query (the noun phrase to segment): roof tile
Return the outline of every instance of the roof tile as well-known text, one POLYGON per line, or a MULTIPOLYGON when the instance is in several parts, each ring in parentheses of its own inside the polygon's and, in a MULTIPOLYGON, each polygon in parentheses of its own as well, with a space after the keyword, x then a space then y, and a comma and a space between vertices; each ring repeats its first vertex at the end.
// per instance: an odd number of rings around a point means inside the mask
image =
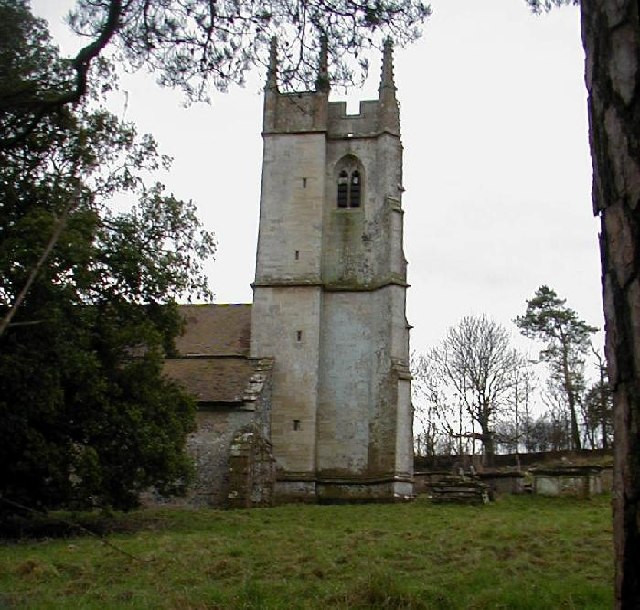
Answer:
POLYGON ((184 356, 196 355, 205 356, 249 356, 251 325, 251 304, 232 304, 226 305, 208 304, 206 305, 180 305, 179 310, 186 320, 186 325, 184 334, 176 339, 176 347, 179 353, 184 356))
POLYGON ((169 359, 165 361, 164 370, 166 375, 181 385, 200 402, 223 402, 227 403, 236 402, 243 402, 244 394, 253 373, 253 362, 243 357, 237 358, 185 358, 169 359))

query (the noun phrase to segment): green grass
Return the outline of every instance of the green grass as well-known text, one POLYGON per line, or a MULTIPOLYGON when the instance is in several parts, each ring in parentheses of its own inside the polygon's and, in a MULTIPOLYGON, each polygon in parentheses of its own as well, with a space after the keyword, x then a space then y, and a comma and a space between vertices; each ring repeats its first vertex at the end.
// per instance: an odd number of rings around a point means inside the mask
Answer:
POLYGON ((302 608, 546 609, 611 608, 612 595, 612 535, 609 497, 583 500, 530 497, 504 497, 488 506, 443 506, 421 501, 403 505, 293 506, 247 511, 222 511, 148 510, 116 517, 115 527, 123 532, 109 534, 108 541, 136 559, 89 537, 7 543, 0 547, 0 608, 79 609, 106 608, 237 609, 302 608))

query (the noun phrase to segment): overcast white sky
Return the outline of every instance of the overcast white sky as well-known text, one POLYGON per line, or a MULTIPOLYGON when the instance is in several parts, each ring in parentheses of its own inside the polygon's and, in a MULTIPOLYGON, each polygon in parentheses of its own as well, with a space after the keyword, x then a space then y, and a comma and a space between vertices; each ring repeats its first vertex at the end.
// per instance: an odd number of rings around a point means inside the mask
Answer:
MULTIPOLYGON (((432 0, 433 15, 420 42, 395 52, 396 81, 401 107, 402 137, 405 149, 404 166, 405 251, 409 264, 408 318, 413 325, 412 348, 421 352, 433 345, 464 315, 485 313, 517 332, 510 321, 524 310, 526 301, 543 282, 551 286, 589 323, 603 327, 597 238, 598 222, 592 217, 590 198, 591 176, 578 8, 567 7, 540 18, 531 15, 523 0, 432 0)), ((213 106, 199 105, 183 109, 179 93, 158 88, 150 77, 140 74, 123 78, 122 91, 112 99, 113 112, 137 123, 141 132, 151 132, 176 162, 164 182, 179 197, 197 201, 203 222, 216 232, 220 249, 209 273, 217 302, 250 302, 255 260, 261 169, 262 74, 251 76, 246 87, 214 95, 213 106)), ((72 0, 32 0, 34 12, 50 19, 52 33, 65 53, 73 49, 61 19, 72 0)), ((379 74, 379 58, 372 57, 371 76, 364 90, 352 94, 352 100, 376 98, 379 74)))

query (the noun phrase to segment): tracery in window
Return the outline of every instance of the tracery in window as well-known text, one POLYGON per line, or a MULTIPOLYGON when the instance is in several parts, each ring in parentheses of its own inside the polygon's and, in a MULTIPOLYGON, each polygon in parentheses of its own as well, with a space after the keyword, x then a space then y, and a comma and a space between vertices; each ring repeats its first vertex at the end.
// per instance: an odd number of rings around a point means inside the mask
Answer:
POLYGON ((356 157, 350 155, 342 159, 338 164, 339 172, 337 178, 337 190, 336 203, 338 208, 357 208, 361 207, 363 199, 362 173, 360 165, 356 157))

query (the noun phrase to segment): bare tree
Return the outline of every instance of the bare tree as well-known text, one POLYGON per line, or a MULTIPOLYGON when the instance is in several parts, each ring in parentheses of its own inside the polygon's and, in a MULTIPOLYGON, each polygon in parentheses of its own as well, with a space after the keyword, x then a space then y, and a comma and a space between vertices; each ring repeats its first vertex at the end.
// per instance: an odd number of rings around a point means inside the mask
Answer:
POLYGON ((586 390, 582 403, 583 415, 585 422, 585 432, 593 448, 600 446, 604 449, 608 449, 611 445, 611 439, 613 430, 612 411, 612 395, 607 373, 605 359, 599 351, 593 349, 592 351, 596 359, 598 374, 596 381, 586 390))
POLYGON ((414 415, 416 422, 414 429, 418 430, 415 441, 418 455, 449 455, 455 452, 457 438, 455 413, 456 409, 441 380, 435 373, 433 361, 427 356, 415 354, 412 358, 412 373, 413 379, 412 386, 414 409, 414 415))
POLYGON ((573 443, 573 428, 574 420, 567 406, 566 394, 561 386, 552 378, 548 378, 546 382, 546 388, 541 394, 543 403, 547 408, 543 416, 538 420, 541 426, 539 432, 547 435, 548 450, 556 451, 576 449, 573 443))
POLYGON ((481 441, 486 464, 491 463, 495 450, 495 422, 499 413, 508 406, 517 377, 517 372, 522 363, 522 359, 518 352, 510 346, 509 334, 504 327, 483 315, 476 317, 470 316, 463 318, 457 326, 450 328, 441 345, 431 351, 428 356, 433 364, 433 375, 447 386, 451 394, 460 400, 472 422, 478 425, 480 432, 473 431, 465 435, 481 441))
POLYGON ((528 449, 529 452, 537 452, 558 451, 567 449, 569 445, 569 418, 566 410, 557 408, 557 406, 551 406, 546 412, 530 422, 528 449))
POLYGON ((518 462, 518 454, 523 450, 528 452, 529 438, 532 424, 531 411, 535 386, 534 381, 534 373, 531 367, 531 362, 521 356, 519 367, 514 371, 512 388, 510 393, 505 401, 505 405, 496 419, 495 425, 496 431, 496 445, 500 452, 514 453, 518 462))

